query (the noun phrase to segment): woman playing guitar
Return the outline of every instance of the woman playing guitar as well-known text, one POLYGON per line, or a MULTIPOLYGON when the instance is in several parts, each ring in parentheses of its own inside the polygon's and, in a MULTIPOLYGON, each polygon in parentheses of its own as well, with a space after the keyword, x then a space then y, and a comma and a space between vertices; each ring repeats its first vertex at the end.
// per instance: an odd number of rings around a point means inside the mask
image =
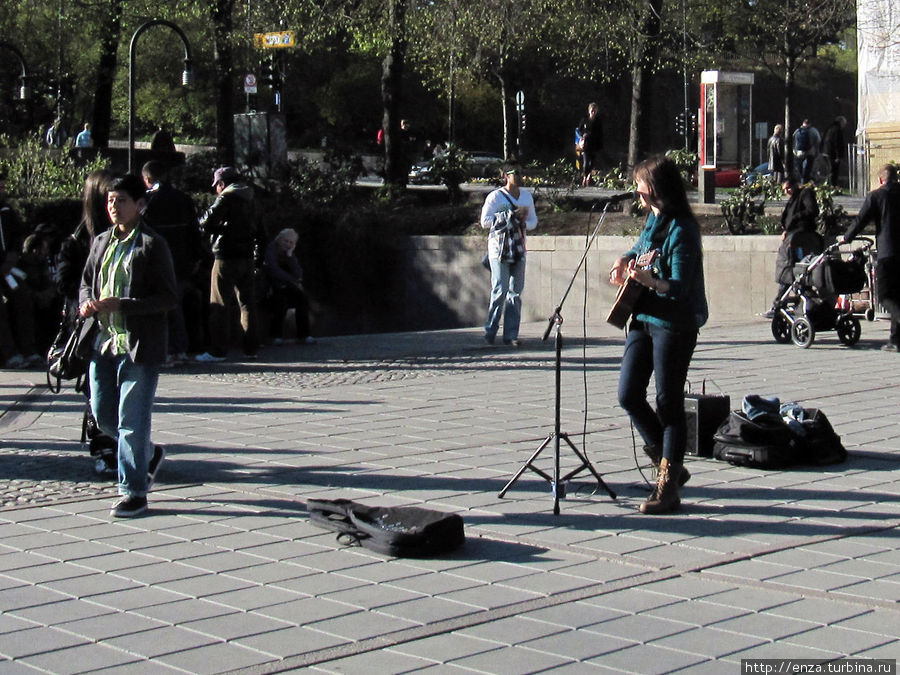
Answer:
POLYGON ((690 208, 680 174, 675 164, 666 157, 655 157, 640 163, 633 172, 641 207, 649 210, 647 221, 634 247, 615 262, 609 272, 610 283, 621 286, 629 277, 645 289, 635 303, 622 361, 617 398, 646 444, 645 451, 658 470, 656 488, 640 509, 645 514, 661 514, 676 510, 680 503, 677 489, 691 477, 683 465, 686 443, 686 427, 684 407, 684 388, 699 329, 708 317, 699 228, 690 208), (635 260, 652 250, 659 251, 649 268, 637 268, 635 260), (651 374, 655 376, 656 411, 646 399, 651 374))

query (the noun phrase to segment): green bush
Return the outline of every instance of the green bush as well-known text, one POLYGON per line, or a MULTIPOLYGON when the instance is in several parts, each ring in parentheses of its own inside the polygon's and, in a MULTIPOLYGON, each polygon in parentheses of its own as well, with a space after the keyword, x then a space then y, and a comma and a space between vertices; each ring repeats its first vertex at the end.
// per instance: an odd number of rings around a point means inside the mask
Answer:
POLYGON ((664 154, 675 163, 679 170, 686 185, 692 185, 694 176, 698 168, 699 157, 697 153, 683 149, 671 149, 664 154))
POLYGON ((84 164, 78 164, 66 150, 56 150, 45 147, 39 135, 29 135, 19 140, 14 140, 5 134, 0 136, 0 147, 2 151, 0 158, 0 170, 5 171, 7 178, 7 194, 21 200, 32 201, 81 197, 85 177, 94 170, 105 168, 107 160, 98 156, 84 164))
POLYGON ((326 151, 322 164, 302 156, 290 162, 288 169, 288 189, 293 196, 301 202, 310 206, 328 206, 342 203, 349 198, 356 178, 365 173, 361 157, 338 148, 326 151))

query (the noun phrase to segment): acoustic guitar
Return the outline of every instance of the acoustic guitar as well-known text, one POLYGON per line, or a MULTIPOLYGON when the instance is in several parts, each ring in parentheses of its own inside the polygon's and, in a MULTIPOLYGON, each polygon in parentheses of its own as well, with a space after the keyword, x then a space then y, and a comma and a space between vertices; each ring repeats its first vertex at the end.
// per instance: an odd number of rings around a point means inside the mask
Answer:
MULTIPOLYGON (((628 276, 625 281, 619 288, 615 299, 606 319, 608 323, 620 329, 624 328, 634 309, 635 305, 645 290, 645 286, 628 276)), ((636 258, 635 267, 645 269, 650 268, 660 252, 656 248, 636 258)))

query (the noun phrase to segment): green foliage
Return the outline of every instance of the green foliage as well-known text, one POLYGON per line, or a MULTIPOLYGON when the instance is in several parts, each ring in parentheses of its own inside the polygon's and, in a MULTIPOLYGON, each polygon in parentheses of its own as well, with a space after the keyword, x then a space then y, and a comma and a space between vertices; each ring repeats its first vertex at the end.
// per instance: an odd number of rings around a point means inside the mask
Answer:
POLYGON ((66 150, 52 150, 45 147, 40 135, 34 134, 17 141, 5 135, 0 135, 0 147, 4 148, 0 161, 0 168, 7 173, 7 190, 9 194, 23 200, 46 200, 72 197, 82 194, 85 177, 91 172, 105 167, 106 161, 99 156, 83 165, 78 165, 66 150))
POLYGON ((173 171, 171 176, 173 183, 177 185, 183 190, 190 193, 210 193, 213 174, 218 165, 215 151, 206 151, 204 152, 186 154, 185 164, 173 171))
POLYGON ((544 198, 554 211, 558 212, 567 210, 567 198, 571 197, 575 189, 579 184, 578 177, 570 160, 563 158, 549 164, 534 161, 529 163, 525 171, 526 178, 535 182, 535 197, 544 198))
MULTIPOLYGON (((743 183, 733 191, 729 197, 721 202, 720 207, 728 229, 733 234, 742 234, 750 230, 760 227, 761 223, 757 219, 764 216, 766 201, 781 196, 781 187, 772 181, 763 179, 748 185, 743 183)), ((770 223, 765 227, 771 227, 770 223)))
POLYGON ((699 157, 697 153, 689 150, 681 149, 672 149, 665 153, 666 157, 671 158, 678 168, 686 185, 691 185, 693 177, 696 172, 699 161, 699 157))
POLYGON ((321 164, 302 156, 290 163, 288 171, 288 188, 291 194, 302 203, 312 206, 327 206, 338 205, 346 201, 349 196, 356 178, 363 174, 362 158, 341 149, 329 149, 325 154, 321 164))
POLYGON ((459 185, 469 175, 470 163, 468 154, 455 143, 448 143, 445 152, 433 157, 431 164, 432 172, 435 182, 439 183, 459 185))
POLYGON ((595 184, 599 187, 616 190, 626 190, 633 187, 633 178, 631 173, 625 166, 621 165, 608 171, 604 174, 598 173, 595 177, 595 184))
POLYGON ((849 223, 849 218, 843 206, 834 203, 834 196, 839 192, 838 188, 826 184, 813 186, 819 208, 819 213, 816 219, 817 230, 826 236, 844 233, 849 223))

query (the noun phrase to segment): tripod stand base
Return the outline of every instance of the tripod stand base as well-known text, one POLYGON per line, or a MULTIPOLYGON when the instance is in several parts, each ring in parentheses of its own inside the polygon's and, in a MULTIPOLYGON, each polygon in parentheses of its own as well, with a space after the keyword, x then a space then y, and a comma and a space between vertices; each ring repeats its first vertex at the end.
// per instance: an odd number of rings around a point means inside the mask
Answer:
POLYGON ((565 498, 566 488, 566 483, 586 469, 596 478, 599 487, 605 491, 611 499, 616 500, 616 495, 608 486, 587 458, 572 442, 567 434, 551 432, 536 450, 498 494, 498 498, 503 498, 507 492, 527 469, 537 474, 551 484, 551 488, 554 499, 553 513, 559 515, 559 499, 565 498), (534 462, 541 453, 550 443, 555 441, 556 456, 557 460, 559 456, 559 439, 564 440, 582 463, 564 476, 559 477, 557 468, 556 475, 552 476, 535 466, 534 462))

